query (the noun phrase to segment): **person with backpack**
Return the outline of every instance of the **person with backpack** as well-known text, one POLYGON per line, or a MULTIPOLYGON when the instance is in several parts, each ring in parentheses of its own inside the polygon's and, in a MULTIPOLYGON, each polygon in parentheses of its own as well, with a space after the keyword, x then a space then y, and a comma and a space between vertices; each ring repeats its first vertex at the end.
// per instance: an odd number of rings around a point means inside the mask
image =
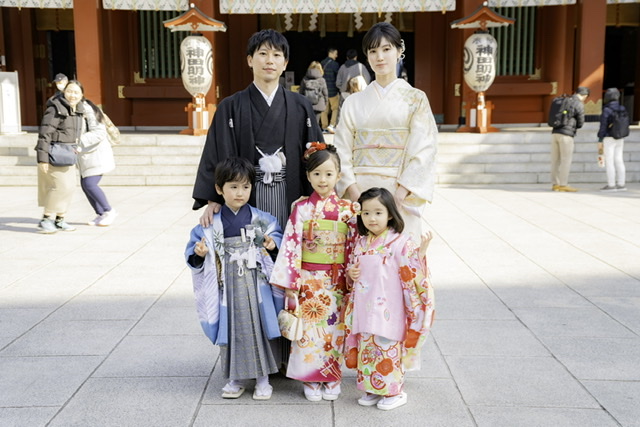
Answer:
POLYGON ((599 190, 605 192, 626 191, 625 180, 625 176, 626 172, 623 157, 624 137, 629 135, 629 116, 624 106, 619 104, 620 94, 618 89, 614 88, 610 88, 605 91, 603 102, 604 106, 600 119, 600 127, 598 133, 598 148, 599 154, 604 154, 607 179, 607 185, 599 190))
POLYGON ((336 84, 336 80, 340 65, 337 61, 338 55, 338 50, 331 46, 328 50, 327 56, 321 63, 324 72, 323 76, 327 85, 329 99, 327 107, 321 115, 321 122, 322 129, 329 133, 334 134, 337 124, 339 104, 340 102, 340 92, 336 84))
POLYGON ((579 190, 568 185, 568 181, 574 148, 574 138, 577 130, 583 126, 585 120, 584 109, 584 103, 591 91, 586 87, 579 87, 571 97, 567 97, 560 103, 555 99, 550 111, 549 124, 553 127, 551 145, 551 172, 552 190, 560 192, 575 192, 579 190), (560 108, 554 108, 556 104, 560 104, 560 108))
POLYGON ((329 101, 328 91, 326 82, 323 76, 323 69, 321 64, 316 61, 312 61, 307 70, 305 77, 302 80, 298 92, 306 97, 311 102, 316 118, 317 123, 320 125, 321 115, 326 109, 329 101))
POLYGON ((357 58, 357 51, 354 49, 349 49, 346 54, 347 60, 339 69, 336 81, 336 85, 341 94, 341 103, 350 95, 349 86, 350 80, 360 76, 364 77, 365 83, 368 85, 371 81, 371 76, 367 69, 357 58))

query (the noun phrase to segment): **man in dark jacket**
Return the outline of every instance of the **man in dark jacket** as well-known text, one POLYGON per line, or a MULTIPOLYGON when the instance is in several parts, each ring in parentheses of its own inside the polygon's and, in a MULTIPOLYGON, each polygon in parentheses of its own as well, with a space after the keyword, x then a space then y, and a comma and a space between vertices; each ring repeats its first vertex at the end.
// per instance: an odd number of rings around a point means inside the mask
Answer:
POLYGON ((622 114, 627 111, 624 106, 620 104, 620 91, 616 88, 610 88, 606 90, 603 99, 604 105, 600 120, 600 125, 598 133, 598 146, 599 154, 604 156, 607 179, 607 185, 600 190, 606 192, 621 191, 626 191, 626 170, 623 157, 624 142, 624 138, 615 139, 613 128, 613 123, 617 114, 622 114))
POLYGON ((255 33, 249 40, 247 50, 247 62, 253 73, 254 80, 247 88, 222 100, 218 106, 208 133, 199 166, 193 191, 194 209, 207 206, 199 221, 204 228, 212 222, 213 214, 219 211, 223 200, 215 188, 215 168, 218 163, 230 157, 243 157, 249 159, 256 167, 256 178, 249 203, 254 206, 275 216, 283 227, 286 223, 291 204, 302 195, 310 195, 310 189, 304 168, 301 161, 308 142, 323 141, 323 136, 310 102, 304 96, 287 90, 279 84, 279 79, 289 60, 289 44, 282 34, 270 29, 255 33))
POLYGON ((321 117, 322 128, 331 133, 335 133, 335 128, 337 124, 340 93, 336 85, 337 74, 340 66, 336 60, 338 56, 338 50, 332 47, 328 48, 328 56, 321 63, 324 72, 323 76, 327 85, 329 100, 327 108, 322 112, 321 117))
POLYGON ((568 180, 574 148, 574 137, 577 130, 583 126, 585 118, 584 115, 584 103, 590 92, 588 88, 584 87, 578 87, 577 91, 569 98, 567 108, 567 119, 565 124, 552 129, 551 160, 551 172, 552 190, 562 192, 576 192, 577 189, 568 185, 568 180))

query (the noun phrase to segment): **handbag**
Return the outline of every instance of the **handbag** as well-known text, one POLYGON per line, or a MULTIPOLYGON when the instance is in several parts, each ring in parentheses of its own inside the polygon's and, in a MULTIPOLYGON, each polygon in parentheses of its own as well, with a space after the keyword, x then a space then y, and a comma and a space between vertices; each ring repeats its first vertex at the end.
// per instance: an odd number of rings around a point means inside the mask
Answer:
POLYGON ((120 133, 119 129, 115 126, 109 117, 103 112, 103 122, 105 125, 108 138, 111 145, 118 145, 120 142, 120 133))
POLYGON ((51 142, 49 150, 49 163, 53 166, 71 166, 76 164, 77 160, 77 146, 74 144, 63 143, 55 142, 51 142))
POLYGON ((300 315, 300 308, 296 297, 296 306, 293 311, 287 310, 288 304, 288 299, 285 297, 284 309, 281 310, 278 315, 278 324, 283 337, 291 341, 297 341, 301 339, 303 335, 303 321, 300 315))

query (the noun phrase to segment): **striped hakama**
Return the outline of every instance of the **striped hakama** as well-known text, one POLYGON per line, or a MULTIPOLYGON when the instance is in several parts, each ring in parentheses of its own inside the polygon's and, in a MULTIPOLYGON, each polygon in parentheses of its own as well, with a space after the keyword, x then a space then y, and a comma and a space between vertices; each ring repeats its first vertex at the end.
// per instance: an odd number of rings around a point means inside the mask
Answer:
POLYGON ((259 307, 256 270, 244 267, 241 275, 237 263, 231 260, 234 253, 242 253, 248 250, 250 242, 242 242, 241 237, 224 238, 225 251, 229 251, 229 256, 225 256, 225 265, 226 277, 225 284, 229 303, 228 318, 230 343, 226 346, 221 346, 221 356, 223 373, 224 377, 233 380, 237 380, 261 377, 278 371, 278 367, 272 351, 270 342, 261 324, 259 307))

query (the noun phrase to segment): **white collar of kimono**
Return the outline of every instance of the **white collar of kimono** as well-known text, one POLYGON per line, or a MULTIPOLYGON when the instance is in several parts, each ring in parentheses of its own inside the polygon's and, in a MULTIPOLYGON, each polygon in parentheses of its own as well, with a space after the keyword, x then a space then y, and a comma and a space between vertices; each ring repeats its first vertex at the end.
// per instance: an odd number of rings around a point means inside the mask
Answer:
POLYGON ((375 84, 377 89, 380 94, 384 96, 399 80, 397 78, 385 87, 382 87, 375 79, 371 84, 375 84))
POLYGON ((270 107, 271 105, 279 87, 278 85, 270 95, 265 94, 254 82, 253 82, 254 85, 258 90, 265 100, 270 107))

